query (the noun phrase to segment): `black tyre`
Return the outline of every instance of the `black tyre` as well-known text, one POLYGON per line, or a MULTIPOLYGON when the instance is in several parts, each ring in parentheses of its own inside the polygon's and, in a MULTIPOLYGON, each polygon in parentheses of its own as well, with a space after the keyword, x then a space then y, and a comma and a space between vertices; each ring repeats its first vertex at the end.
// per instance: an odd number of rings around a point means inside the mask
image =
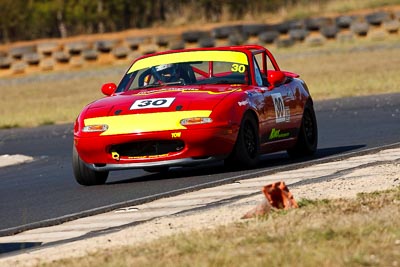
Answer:
POLYGON ((115 46, 117 42, 116 40, 111 40, 103 39, 105 40, 100 40, 96 41, 94 45, 97 51, 101 52, 102 53, 107 53, 111 52, 111 51, 115 46))
POLYGON ((240 128, 234 148, 231 154, 225 161, 225 165, 230 167, 237 166, 241 167, 250 168, 256 166, 259 160, 260 142, 259 144, 258 126, 256 120, 251 114, 245 114, 242 120, 240 128))
POLYGON ((111 52, 114 56, 114 57, 118 59, 122 59, 127 57, 130 51, 128 47, 122 46, 117 46, 113 48, 111 52))
POLYGON ((350 27, 351 31, 356 35, 361 36, 366 36, 368 32, 369 28, 369 24, 365 22, 362 22, 356 21, 352 23, 350 27))
POLYGON ((286 21, 275 25, 277 31, 282 34, 287 34, 290 28, 290 22, 288 21, 286 21))
POLYGON ((185 47, 185 42, 182 40, 173 40, 175 41, 171 41, 171 43, 169 45, 169 49, 174 50, 184 49, 185 47))
POLYGON ((335 25, 326 25, 328 26, 323 26, 320 30, 321 34, 325 37, 329 39, 334 39, 339 31, 338 27, 335 25))
POLYGON ((293 39, 289 38, 280 38, 280 37, 275 40, 276 47, 277 46, 279 48, 285 48, 293 46, 295 42, 293 39))
POLYGON ((296 158, 306 156, 310 156, 314 154, 317 150, 318 136, 317 122, 313 106, 309 101, 305 106, 304 110, 301 127, 300 126, 297 142, 294 147, 287 150, 288 153, 291 158, 296 158))
POLYGON ((365 17, 366 20, 370 25, 379 26, 385 21, 387 21, 391 18, 390 14, 384 11, 379 11, 369 14, 368 13, 365 17))
POLYGON ((355 17, 347 16, 340 16, 336 18, 336 24, 339 28, 346 29, 350 27, 352 22, 353 22, 354 18, 355 17))
POLYGON ((248 39, 248 37, 245 33, 241 32, 235 32, 231 34, 230 34, 228 38, 228 41, 229 45, 241 45, 245 43, 248 39))
POLYGON ((198 43, 200 47, 214 47, 215 45, 215 39, 212 37, 211 37, 205 36, 207 37, 203 37, 198 40, 198 43))
POLYGON ((76 180, 79 184, 87 186, 96 185, 100 185, 105 183, 108 177, 109 172, 107 171, 98 172, 88 168, 80 158, 76 150, 75 145, 73 148, 73 169, 74 175, 76 180))
POLYGON ((82 52, 82 56, 85 60, 89 61, 93 61, 97 60, 98 56, 98 52, 96 50, 92 49, 86 49, 88 50, 83 50, 82 52))
POLYGON ((193 43, 198 42, 198 40, 204 37, 209 36, 209 34, 207 31, 203 31, 191 30, 182 33, 182 39, 186 42, 193 43))
POLYGON ((258 35, 259 40, 263 43, 267 44, 271 44, 272 43, 279 37, 280 33, 277 31, 265 31, 267 32, 263 32, 258 35))
POLYGON ((305 39, 309 34, 309 32, 307 30, 303 29, 291 29, 293 30, 289 30, 289 34, 290 38, 296 41, 304 41, 305 39))
POLYGON ((310 18, 305 20, 305 28, 310 31, 317 31, 321 29, 323 27, 331 24, 331 19, 329 18, 322 17, 319 17, 315 18, 310 18))
POLYGON ((242 32, 249 36, 258 36, 259 34, 268 30, 270 30, 270 25, 266 24, 246 24, 242 26, 242 32))
POLYGON ((232 26, 223 26, 215 28, 211 31, 211 36, 217 39, 224 39, 230 37, 228 36, 236 32, 240 32, 241 30, 241 26, 239 25, 234 25, 232 26))

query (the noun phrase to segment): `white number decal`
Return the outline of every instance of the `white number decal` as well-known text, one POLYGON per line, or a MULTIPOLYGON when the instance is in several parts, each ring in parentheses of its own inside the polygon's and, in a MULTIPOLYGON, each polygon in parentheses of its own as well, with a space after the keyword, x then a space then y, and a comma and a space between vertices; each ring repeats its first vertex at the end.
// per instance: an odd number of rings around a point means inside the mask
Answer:
POLYGON ((276 93, 278 94, 271 94, 271 95, 275 109, 276 119, 276 123, 287 122, 291 121, 290 120, 290 111, 289 107, 286 107, 285 108, 283 99, 280 93, 276 93))
POLYGON ((138 109, 151 108, 156 108, 169 107, 175 99, 176 98, 155 98, 151 99, 146 99, 136 100, 132 105, 130 108, 130 110, 138 109))

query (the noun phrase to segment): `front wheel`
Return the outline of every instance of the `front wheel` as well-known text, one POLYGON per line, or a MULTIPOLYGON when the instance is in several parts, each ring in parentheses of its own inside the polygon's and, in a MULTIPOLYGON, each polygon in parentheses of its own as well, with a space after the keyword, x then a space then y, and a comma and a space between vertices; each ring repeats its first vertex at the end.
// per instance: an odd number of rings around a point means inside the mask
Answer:
POLYGON ((313 106, 310 102, 307 102, 304 109, 302 121, 301 126, 299 130, 298 138, 296 144, 291 148, 287 150, 288 153, 291 158, 296 158, 306 156, 311 156, 316 152, 317 148, 318 138, 318 134, 317 123, 315 113, 313 106))
POLYGON ((233 150, 231 154, 225 161, 225 165, 232 167, 237 166, 249 168, 256 166, 259 160, 260 147, 258 131, 258 127, 255 117, 248 113, 243 117, 241 124, 235 145, 233 150))
POLYGON ((73 158, 72 162, 74 175, 76 180, 79 184, 87 186, 96 185, 100 185, 105 183, 108 177, 109 172, 107 171, 102 171, 102 172, 91 170, 93 169, 88 168, 80 158, 76 150, 75 145, 73 148, 73 158))

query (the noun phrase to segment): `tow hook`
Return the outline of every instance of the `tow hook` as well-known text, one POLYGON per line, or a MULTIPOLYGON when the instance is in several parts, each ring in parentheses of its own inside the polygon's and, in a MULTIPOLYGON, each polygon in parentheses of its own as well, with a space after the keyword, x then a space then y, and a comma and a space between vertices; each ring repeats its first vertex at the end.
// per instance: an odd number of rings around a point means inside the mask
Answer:
POLYGON ((115 160, 119 161, 120 159, 120 155, 116 152, 112 151, 114 152, 111 152, 112 158, 115 160))

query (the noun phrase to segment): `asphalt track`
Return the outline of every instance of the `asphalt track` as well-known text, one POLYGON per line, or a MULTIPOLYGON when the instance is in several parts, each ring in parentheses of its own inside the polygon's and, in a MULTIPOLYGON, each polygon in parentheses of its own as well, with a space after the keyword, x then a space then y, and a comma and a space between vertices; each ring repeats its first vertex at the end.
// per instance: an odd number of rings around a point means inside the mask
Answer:
MULTIPOLYGON (((259 176, 277 169, 294 168, 300 163, 289 160, 285 152, 265 156, 257 168, 252 170, 227 171, 221 163, 193 168, 177 168, 170 171, 167 175, 151 174, 138 170, 112 172, 106 185, 101 186, 85 187, 78 185, 73 178, 71 162, 72 144, 72 124, 46 126, 29 129, 18 129, 0 130, 0 154, 23 154, 35 157, 33 162, 20 165, 0 168, 0 236, 14 233, 21 230, 52 224, 82 216, 102 212, 126 205, 135 205, 158 198, 212 185, 230 182, 238 177, 242 178, 259 176)), ((361 152, 367 149, 375 148, 400 142, 400 93, 384 95, 341 99, 317 102, 315 104, 319 130, 319 144, 317 154, 309 160, 322 160, 335 156, 344 155, 351 152, 361 152)), ((302 162, 308 165, 308 160, 302 162)))

